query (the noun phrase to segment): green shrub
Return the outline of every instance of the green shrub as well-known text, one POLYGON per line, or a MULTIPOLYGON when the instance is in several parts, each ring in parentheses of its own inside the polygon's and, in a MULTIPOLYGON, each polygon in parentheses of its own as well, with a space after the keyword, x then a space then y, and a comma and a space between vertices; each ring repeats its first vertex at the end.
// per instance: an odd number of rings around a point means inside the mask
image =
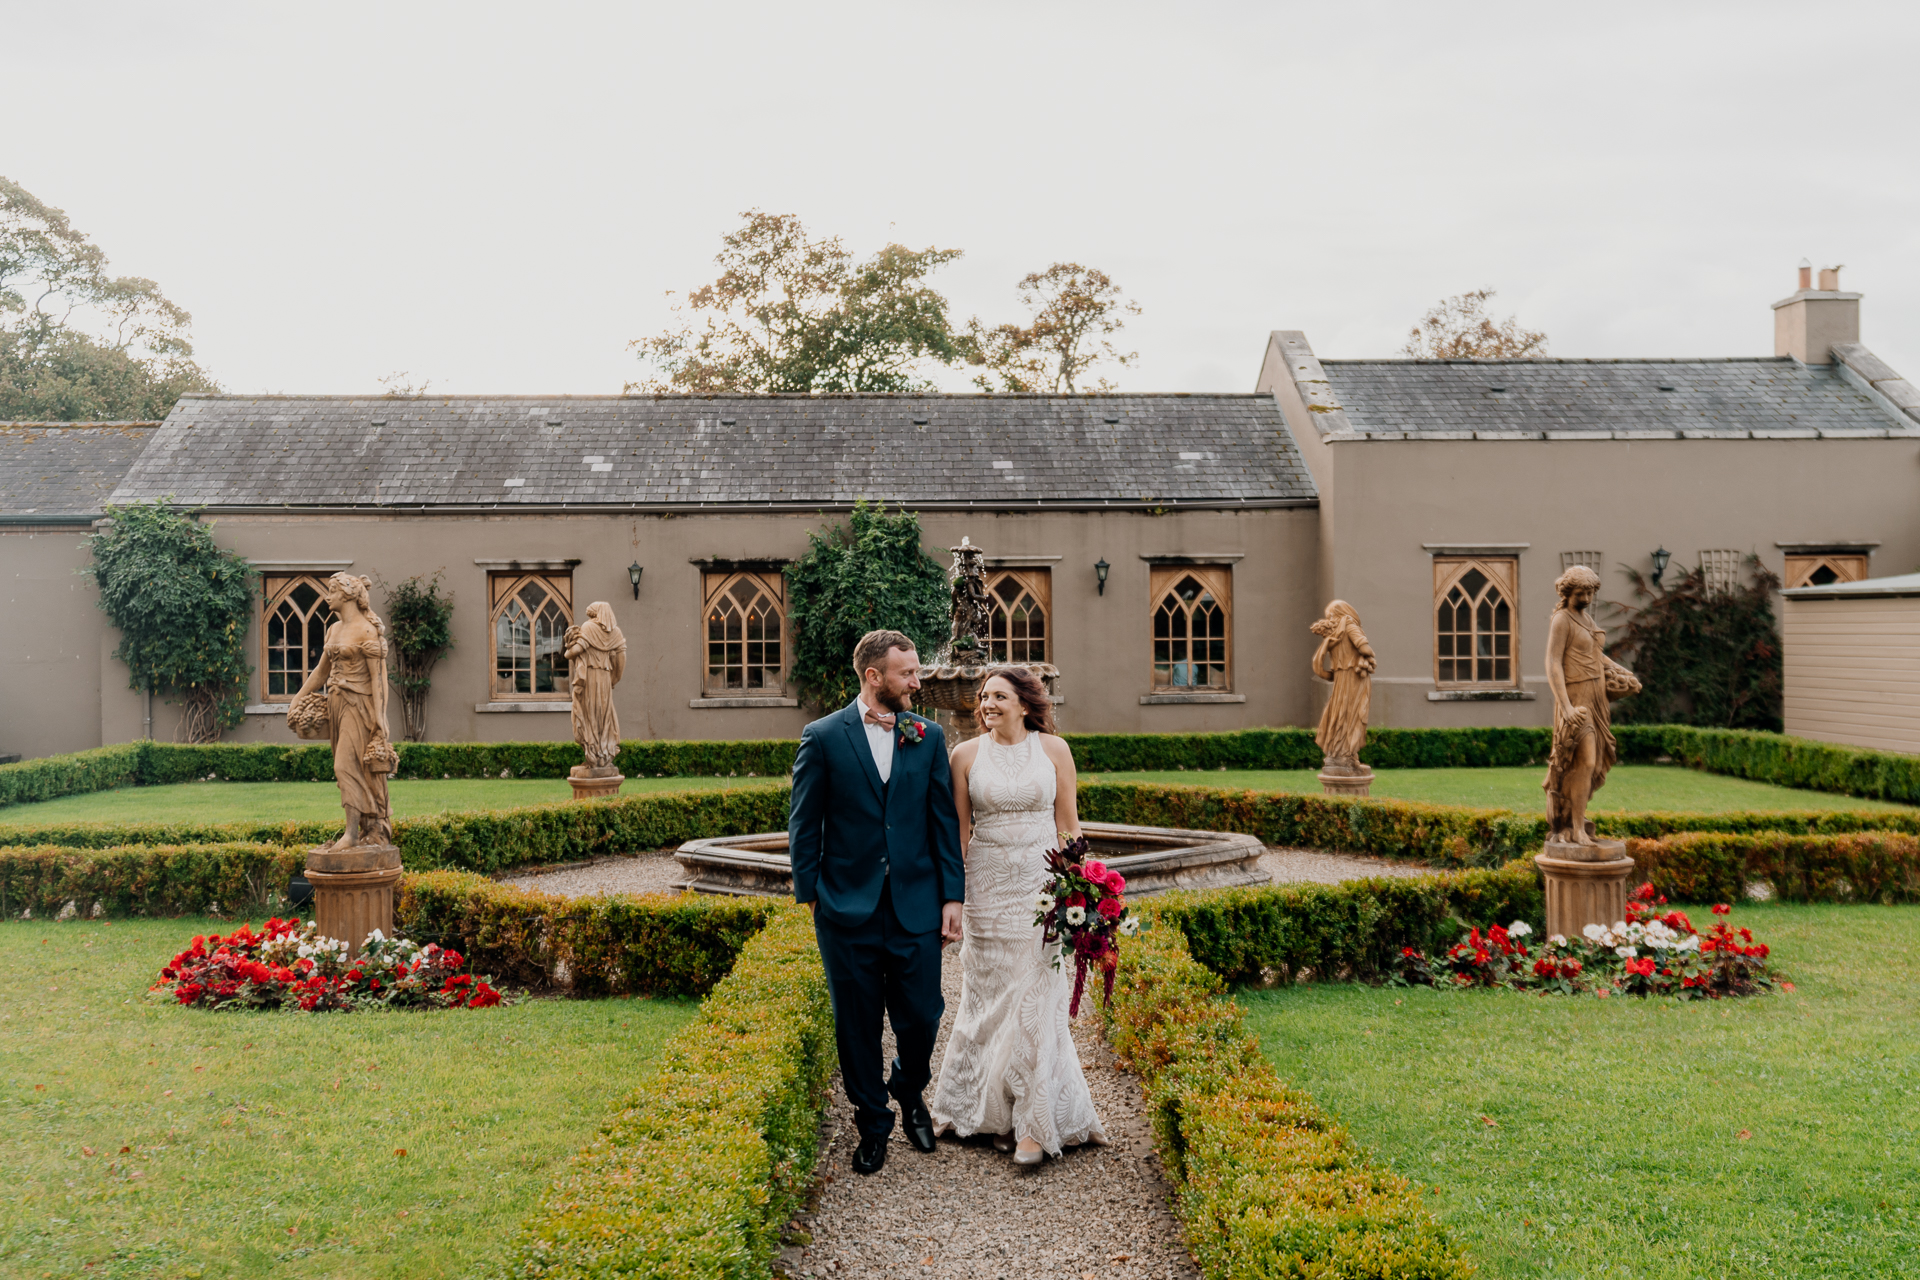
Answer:
POLYGON ((740 1280, 766 1276, 783 1229, 810 1180, 828 1079, 836 1060, 828 993, 809 915, 787 905, 745 947, 731 973, 704 1001, 698 1020, 668 1042, 652 1075, 626 1099, 595 1140, 571 1160, 513 1243, 504 1271, 511 1276, 558 1280, 634 1276, 740 1280))
POLYGON ((304 862, 304 853, 277 844, 230 842, 192 845, 142 845, 131 847, 79 848, 43 844, 0 849, 0 918, 14 918, 29 910, 37 917, 56 915, 70 901, 81 914, 133 915, 165 917, 220 912, 229 913, 279 909, 288 879, 304 862))
POLYGON ((1785 786, 1920 805, 1920 756, 1874 751, 1759 731, 1660 726, 1634 731, 1658 740, 1660 754, 1693 768, 1785 786))
POLYGON ((1636 877, 1650 882, 1669 899, 1690 903, 1735 902, 1744 899, 1749 885, 1764 881, 1775 898, 1796 902, 1853 902, 1908 903, 1920 901, 1920 841, 1905 833, 1866 832, 1840 835, 1771 833, 1759 834, 1682 833, 1659 839, 1632 839, 1627 850, 1637 863, 1636 877))
POLYGON ((98 748, 71 754, 52 756, 0 766, 0 806, 44 801, 72 794, 81 794, 139 784, 144 742, 98 748))
POLYGON ((1522 918, 1537 928, 1544 925, 1545 899, 1538 873, 1530 860, 1519 859, 1496 871, 1472 871, 1413 877, 1376 877, 1333 885, 1300 883, 1170 895, 1150 902, 1157 921, 1178 929, 1192 958, 1229 982, 1252 982, 1270 974, 1284 983, 1302 978, 1380 981, 1404 946, 1430 952, 1450 927, 1505 925, 1522 918))
MULTIPOLYGON (((1417 1185, 1372 1163, 1345 1130, 1303 1093, 1284 1085, 1262 1055, 1237 1005, 1223 997, 1220 979, 1189 956, 1182 930, 1160 922, 1123 944, 1114 1000, 1108 1009, 1110 1042, 1142 1080, 1150 1115, 1192 1251, 1206 1280, 1348 1280, 1464 1280, 1475 1270, 1424 1206, 1417 1185)), ((1149 902, 1144 911, 1153 918, 1161 905, 1149 902)))

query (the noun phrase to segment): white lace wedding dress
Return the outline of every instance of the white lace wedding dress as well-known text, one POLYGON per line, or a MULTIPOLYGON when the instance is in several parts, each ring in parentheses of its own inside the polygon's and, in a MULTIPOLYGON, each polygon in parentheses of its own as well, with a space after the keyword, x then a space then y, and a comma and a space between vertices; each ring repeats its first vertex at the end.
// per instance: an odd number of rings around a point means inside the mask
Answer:
POLYGON ((936 1132, 1014 1134, 1057 1156, 1065 1146, 1105 1139, 1070 1033, 1071 968, 1054 969, 1043 949, 1033 901, 1049 880, 1044 853, 1058 843, 1055 825, 1056 771, 1040 744, 1041 734, 1030 732, 1020 744, 1004 747, 985 735, 970 772, 968 785, 973 829, 967 856, 961 994, 929 1107, 936 1132))

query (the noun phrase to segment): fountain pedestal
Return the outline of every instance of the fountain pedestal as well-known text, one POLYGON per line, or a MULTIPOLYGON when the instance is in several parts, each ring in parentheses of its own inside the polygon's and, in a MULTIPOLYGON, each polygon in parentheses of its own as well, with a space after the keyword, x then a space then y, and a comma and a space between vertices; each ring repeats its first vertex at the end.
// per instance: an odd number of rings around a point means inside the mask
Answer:
POLYGON ((314 917, 319 934, 347 942, 350 958, 358 955, 366 938, 377 929, 390 938, 394 932, 394 893, 402 875, 400 851, 392 844, 362 844, 338 852, 316 848, 309 853, 306 863, 306 878, 313 890, 314 917))

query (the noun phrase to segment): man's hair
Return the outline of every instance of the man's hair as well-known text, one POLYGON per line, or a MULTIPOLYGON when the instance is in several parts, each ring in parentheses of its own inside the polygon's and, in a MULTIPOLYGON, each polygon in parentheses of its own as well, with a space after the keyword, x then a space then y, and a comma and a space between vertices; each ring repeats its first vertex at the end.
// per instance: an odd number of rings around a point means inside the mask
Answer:
POLYGON ((865 672, 870 668, 882 668, 890 652, 895 649, 912 650, 916 648, 915 642, 902 632, 891 630, 876 630, 866 633, 856 644, 853 655, 853 666, 857 681, 864 685, 865 672))

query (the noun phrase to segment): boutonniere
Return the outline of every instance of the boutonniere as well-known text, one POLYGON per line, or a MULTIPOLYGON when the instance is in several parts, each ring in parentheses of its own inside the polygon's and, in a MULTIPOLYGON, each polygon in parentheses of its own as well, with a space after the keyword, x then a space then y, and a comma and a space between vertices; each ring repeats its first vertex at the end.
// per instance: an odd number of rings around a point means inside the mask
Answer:
POLYGON ((898 731, 898 745, 904 747, 922 742, 926 735, 925 721, 904 717, 900 719, 898 731))

